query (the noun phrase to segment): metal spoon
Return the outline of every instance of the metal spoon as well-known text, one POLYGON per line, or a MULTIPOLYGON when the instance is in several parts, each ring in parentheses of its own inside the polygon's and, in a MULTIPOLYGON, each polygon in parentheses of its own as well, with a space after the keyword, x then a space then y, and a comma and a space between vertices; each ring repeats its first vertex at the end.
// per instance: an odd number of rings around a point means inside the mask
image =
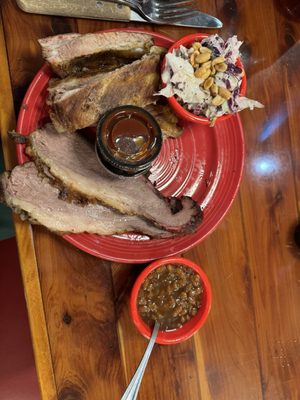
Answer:
POLYGON ((136 400, 142 379, 149 359, 153 348, 155 343, 159 328, 159 324, 160 323, 156 322, 149 342, 143 357, 137 369, 128 386, 121 399, 122 400, 136 400))

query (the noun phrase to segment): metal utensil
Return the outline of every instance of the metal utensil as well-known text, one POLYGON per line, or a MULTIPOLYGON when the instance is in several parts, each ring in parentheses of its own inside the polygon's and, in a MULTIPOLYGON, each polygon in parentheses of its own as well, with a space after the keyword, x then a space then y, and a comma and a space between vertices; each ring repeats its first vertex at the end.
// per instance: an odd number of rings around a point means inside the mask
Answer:
POLYGON ((132 8, 144 18, 153 23, 161 22, 162 20, 166 20, 170 21, 187 17, 191 17, 195 15, 196 10, 186 6, 193 4, 193 1, 185 2, 181 0, 173 0, 166 2, 155 0, 115 0, 120 4, 126 5, 132 8), (179 6, 185 4, 184 8, 179 6))
POLYGON ((142 379, 149 359, 158 333, 159 328, 159 324, 160 323, 156 322, 149 342, 143 357, 137 369, 128 386, 121 399, 122 400, 136 400, 142 379))
POLYGON ((107 0, 111 2, 129 7, 148 22, 156 24, 167 24, 183 26, 213 28, 222 28, 222 22, 214 17, 199 11, 190 7, 194 3, 193 1, 175 0, 166 1, 158 0, 107 0))
MULTIPOLYGON (((132 7, 126 6, 115 0, 104 1, 96 0, 85 0, 83 3, 82 0, 70 0, 62 2, 61 0, 32 0, 16 0, 17 4, 23 11, 36 14, 55 15, 82 18, 86 18, 108 20, 128 22, 132 21, 134 22, 151 23, 151 20, 142 17, 140 13, 136 12, 132 7)), ((152 22, 158 24, 164 24, 203 28, 218 28, 222 27, 222 23, 216 18, 197 11, 194 17, 186 17, 177 21, 177 19, 171 18, 171 20, 166 19, 161 22, 152 22)), ((175 1, 178 5, 190 5, 191 1, 177 0, 159 0, 169 6, 175 1)), ((144 1, 139 0, 140 4, 144 1)))

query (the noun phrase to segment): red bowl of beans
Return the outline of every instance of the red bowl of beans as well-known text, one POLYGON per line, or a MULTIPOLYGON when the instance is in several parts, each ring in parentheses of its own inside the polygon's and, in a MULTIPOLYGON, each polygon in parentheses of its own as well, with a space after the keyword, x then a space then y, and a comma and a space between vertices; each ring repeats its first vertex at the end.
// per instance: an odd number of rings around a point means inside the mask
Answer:
POLYGON ((160 329, 155 343, 164 344, 175 344, 185 341, 193 335, 202 327, 206 320, 210 311, 211 305, 211 288, 207 277, 203 270, 195 263, 187 259, 179 257, 169 257, 155 261, 145 268, 136 281, 133 287, 130 300, 130 306, 132 318, 136 327, 143 336, 150 339, 155 321, 160 322, 160 329))

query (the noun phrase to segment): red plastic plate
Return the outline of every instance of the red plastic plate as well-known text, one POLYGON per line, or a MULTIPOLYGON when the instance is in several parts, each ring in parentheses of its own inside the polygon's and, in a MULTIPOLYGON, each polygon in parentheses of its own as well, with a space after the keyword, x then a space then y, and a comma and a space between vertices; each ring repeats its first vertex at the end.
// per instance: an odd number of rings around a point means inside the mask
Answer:
MULTIPOLYGON (((132 263, 140 263, 184 252, 200 242, 214 230, 228 211, 235 197, 238 190, 242 174, 244 159, 244 143, 242 126, 239 117, 236 115, 226 121, 218 123, 214 128, 202 125, 190 123, 185 123, 184 132, 179 139, 167 139, 164 143, 159 157, 152 167, 150 179, 165 196, 178 196, 187 195, 192 197, 200 204, 204 211, 204 218, 202 223, 194 234, 184 236, 171 239, 162 239, 150 240, 147 236, 137 235, 124 235, 107 237, 84 233, 63 235, 65 239, 82 250, 95 256, 114 261, 132 263)), ((48 81, 53 75, 49 67, 44 65, 34 78, 24 98, 18 118, 17 131, 25 136, 49 120, 46 102, 48 81)), ((154 36, 156 45, 168 48, 174 41, 165 35, 149 32, 154 36)), ((28 160, 24 152, 24 145, 17 145, 18 162, 21 164, 28 160)), ((138 29, 126 29, 135 32, 146 32, 138 29)))

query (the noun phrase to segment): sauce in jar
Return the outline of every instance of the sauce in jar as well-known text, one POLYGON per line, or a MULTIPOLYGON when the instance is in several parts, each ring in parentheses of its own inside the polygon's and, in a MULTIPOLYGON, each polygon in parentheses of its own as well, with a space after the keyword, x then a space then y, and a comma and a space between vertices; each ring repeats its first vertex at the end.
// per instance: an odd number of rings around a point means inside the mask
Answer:
POLYGON ((153 116, 143 109, 135 106, 122 106, 111 110, 102 116, 97 127, 97 153, 104 166, 114 173, 126 176, 132 176, 145 173, 150 169, 152 163, 159 153, 162 142, 162 136, 160 128, 153 116))

